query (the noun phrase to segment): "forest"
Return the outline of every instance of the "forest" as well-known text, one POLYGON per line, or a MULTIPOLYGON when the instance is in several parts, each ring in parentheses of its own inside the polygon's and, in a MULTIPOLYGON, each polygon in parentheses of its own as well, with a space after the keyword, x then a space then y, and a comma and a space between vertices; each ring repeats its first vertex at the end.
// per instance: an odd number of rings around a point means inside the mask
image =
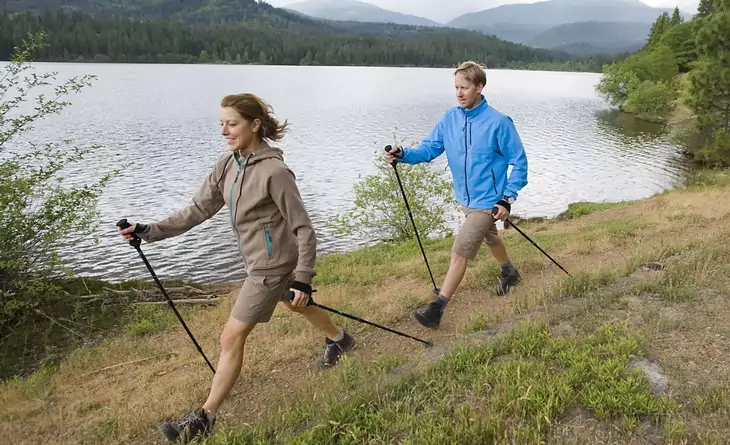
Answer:
POLYGON ((533 68, 599 72, 604 64, 619 59, 623 56, 598 56, 578 58, 563 52, 534 48, 505 41, 473 31, 374 23, 332 22, 309 19, 253 0, 232 3, 225 1, 212 2, 196 1, 183 3, 164 0, 159 2, 95 0, 64 2, 65 8, 55 1, 7 1, 5 12, 0 12, 0 60, 8 60, 13 48, 29 34, 44 30, 48 45, 34 57, 39 61, 67 61, 161 63, 217 63, 299 65, 333 65, 452 67, 465 59, 479 60, 491 68, 533 68))

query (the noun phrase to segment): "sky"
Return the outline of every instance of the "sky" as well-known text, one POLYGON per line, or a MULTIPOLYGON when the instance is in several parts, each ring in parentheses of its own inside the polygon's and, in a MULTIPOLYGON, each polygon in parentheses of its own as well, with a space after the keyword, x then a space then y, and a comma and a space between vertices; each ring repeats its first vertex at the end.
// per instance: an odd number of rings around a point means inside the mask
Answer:
MULTIPOLYGON (((390 10, 408 14, 416 15, 438 21, 447 21, 466 13, 486 9, 504 4, 523 3, 533 3, 539 0, 451 0, 447 1, 441 0, 358 0, 390 10)), ((640 0, 653 7, 664 7, 671 8, 678 7, 684 12, 691 14, 695 13, 699 0, 640 0)), ((297 2, 301 0, 265 0, 270 4, 279 7, 297 2)))

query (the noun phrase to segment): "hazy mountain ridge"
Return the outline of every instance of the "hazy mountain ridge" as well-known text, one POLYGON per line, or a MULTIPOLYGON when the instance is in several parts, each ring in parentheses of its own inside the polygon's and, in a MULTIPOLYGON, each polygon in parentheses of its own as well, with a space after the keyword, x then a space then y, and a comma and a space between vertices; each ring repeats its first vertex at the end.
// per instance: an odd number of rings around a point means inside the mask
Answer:
POLYGON ((287 5, 284 8, 313 17, 330 20, 390 23, 417 26, 444 26, 443 24, 421 17, 392 11, 367 3, 355 0, 307 0, 287 5))
MULTIPOLYGON (((663 13, 672 14, 673 9, 651 7, 638 0, 549 0, 527 4, 511 4, 465 14, 447 23, 451 27, 475 30, 507 40, 535 47, 558 49, 575 54, 589 54, 599 52, 622 52, 640 48, 647 37, 652 23, 663 13)), ((690 15, 683 14, 686 20, 690 15)))

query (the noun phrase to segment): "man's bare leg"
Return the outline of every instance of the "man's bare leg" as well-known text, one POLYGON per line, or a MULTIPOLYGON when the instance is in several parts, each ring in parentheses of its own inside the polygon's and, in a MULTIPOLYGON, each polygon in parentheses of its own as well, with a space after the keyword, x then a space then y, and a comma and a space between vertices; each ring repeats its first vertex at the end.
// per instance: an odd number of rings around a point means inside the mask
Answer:
POLYGON ((506 265, 509 261, 507 250, 505 245, 501 238, 497 238, 494 242, 488 245, 493 256, 500 265, 501 266, 506 265))

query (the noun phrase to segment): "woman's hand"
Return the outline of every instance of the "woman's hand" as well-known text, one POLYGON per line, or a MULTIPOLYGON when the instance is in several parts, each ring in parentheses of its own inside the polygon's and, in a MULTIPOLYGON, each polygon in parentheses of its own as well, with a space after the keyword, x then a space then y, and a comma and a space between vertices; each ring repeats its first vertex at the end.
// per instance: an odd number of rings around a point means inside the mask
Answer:
POLYGON ((128 242, 133 240, 135 237, 131 234, 133 234, 137 227, 137 224, 135 223, 130 222, 130 226, 124 229, 118 227, 118 231, 124 240, 128 242))
POLYGON ((307 307, 309 300, 309 294, 293 288, 289 290, 292 291, 294 295, 294 297, 291 304, 295 307, 307 307))
POLYGON ((147 227, 146 225, 137 223, 129 222, 130 226, 123 229, 118 227, 118 231, 119 233, 125 241, 129 242, 135 239, 134 233, 142 233, 147 227))
POLYGON ((309 303, 310 296, 312 292, 312 288, 310 284, 294 281, 290 289, 294 296, 291 304, 295 307, 306 307, 309 303))

